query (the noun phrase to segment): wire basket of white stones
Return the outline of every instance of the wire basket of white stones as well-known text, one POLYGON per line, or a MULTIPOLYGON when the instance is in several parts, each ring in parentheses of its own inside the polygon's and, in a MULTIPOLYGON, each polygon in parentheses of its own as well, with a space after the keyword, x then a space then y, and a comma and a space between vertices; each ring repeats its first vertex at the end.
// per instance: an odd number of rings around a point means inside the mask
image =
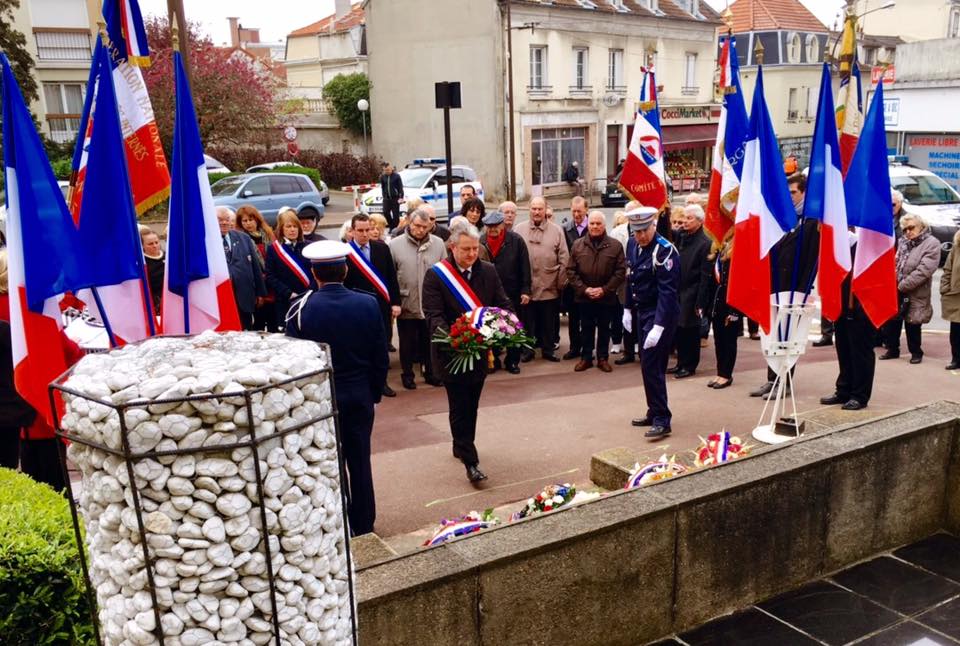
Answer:
POLYGON ((356 644, 355 598, 341 473, 343 468, 328 346, 306 341, 251 332, 206 333, 193 337, 159 337, 101 354, 89 354, 51 385, 51 405, 60 412, 56 434, 70 442, 64 454, 81 472, 81 492, 69 495, 98 643, 110 646, 159 644, 164 646, 356 644), (89 562, 83 557, 82 522, 89 562))

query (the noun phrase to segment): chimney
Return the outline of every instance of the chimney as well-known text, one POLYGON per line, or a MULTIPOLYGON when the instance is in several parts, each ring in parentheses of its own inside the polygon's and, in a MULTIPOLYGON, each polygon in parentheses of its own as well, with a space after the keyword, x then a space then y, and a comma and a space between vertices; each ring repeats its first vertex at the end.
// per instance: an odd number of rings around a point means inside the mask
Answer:
POLYGON ((347 14, 351 11, 351 0, 335 0, 335 19, 338 20, 347 14))
POLYGON ((239 47, 240 42, 239 35, 239 17, 228 17, 228 21, 230 26, 230 35, 231 43, 232 47, 239 47))

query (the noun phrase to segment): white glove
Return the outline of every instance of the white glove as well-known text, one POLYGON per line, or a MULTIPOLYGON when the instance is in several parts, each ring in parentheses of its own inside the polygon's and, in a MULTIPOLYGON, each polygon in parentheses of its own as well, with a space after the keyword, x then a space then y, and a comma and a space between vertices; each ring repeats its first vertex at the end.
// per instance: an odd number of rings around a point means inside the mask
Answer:
POLYGON ((655 347, 659 341, 664 327, 655 324, 647 335, 643 344, 643 349, 649 349, 655 347))
POLYGON ((629 308, 625 308, 623 313, 622 320, 622 325, 625 331, 632 332, 632 312, 629 308))

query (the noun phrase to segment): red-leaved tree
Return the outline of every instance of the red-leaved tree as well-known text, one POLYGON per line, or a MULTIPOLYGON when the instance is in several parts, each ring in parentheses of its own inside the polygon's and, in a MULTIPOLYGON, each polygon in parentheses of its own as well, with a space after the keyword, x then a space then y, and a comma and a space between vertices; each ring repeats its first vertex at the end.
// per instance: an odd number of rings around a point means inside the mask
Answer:
MULTIPOLYGON (((190 82, 203 145, 242 145, 262 142, 268 130, 277 127, 282 104, 279 98, 280 82, 266 63, 257 61, 242 53, 214 46, 209 37, 201 32, 197 23, 189 23, 187 30, 190 47, 190 82)), ((166 17, 151 17, 144 21, 151 54, 151 65, 143 70, 164 148, 170 154, 174 123, 174 95, 173 52, 170 26, 166 17)))

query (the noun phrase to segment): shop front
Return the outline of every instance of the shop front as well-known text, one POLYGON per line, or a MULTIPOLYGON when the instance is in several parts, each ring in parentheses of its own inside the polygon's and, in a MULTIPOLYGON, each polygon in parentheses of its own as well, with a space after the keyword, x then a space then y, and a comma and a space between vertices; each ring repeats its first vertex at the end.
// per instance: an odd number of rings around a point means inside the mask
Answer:
POLYGON ((666 171, 675 192, 686 192, 708 190, 712 153, 716 140, 721 107, 715 104, 687 106, 661 106, 660 111, 661 129, 666 171))

